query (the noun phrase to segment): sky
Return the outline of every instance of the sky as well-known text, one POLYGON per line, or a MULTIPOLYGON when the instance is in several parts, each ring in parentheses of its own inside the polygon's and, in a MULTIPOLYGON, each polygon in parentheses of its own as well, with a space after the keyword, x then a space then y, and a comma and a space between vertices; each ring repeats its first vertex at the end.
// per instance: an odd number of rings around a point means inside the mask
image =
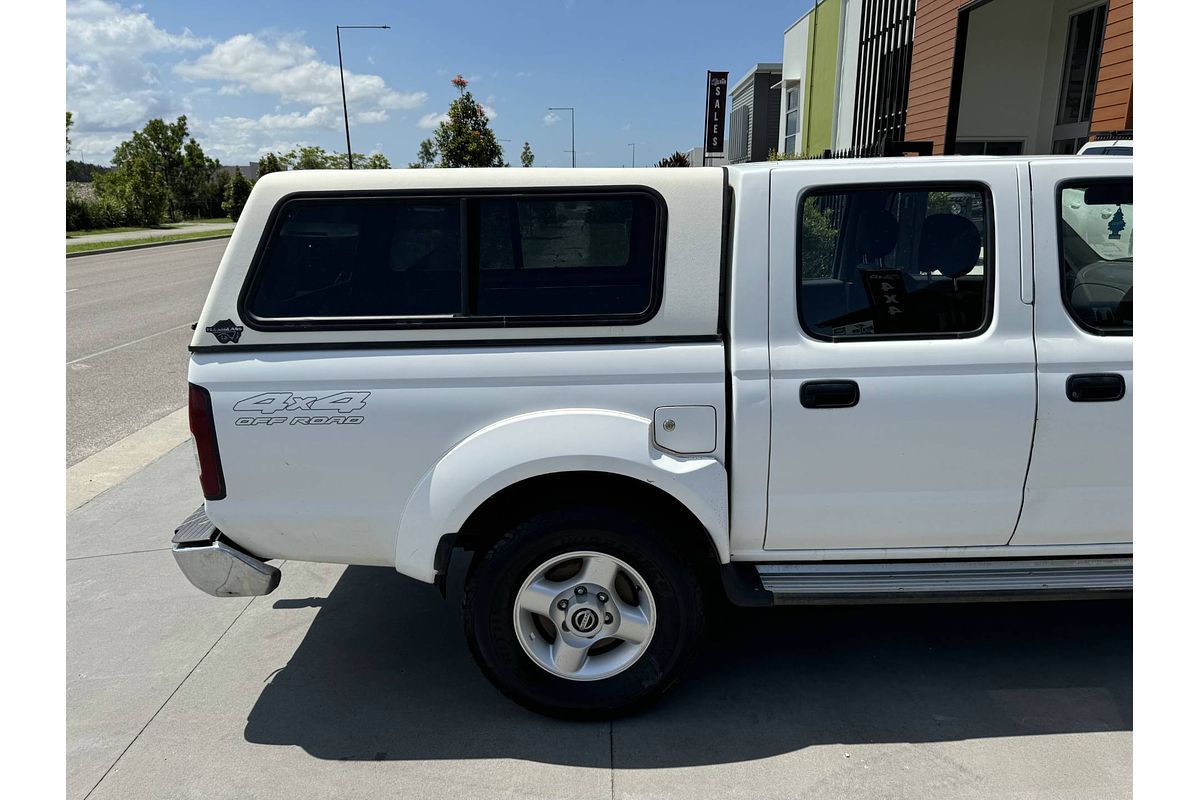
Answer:
POLYGON ((727 70, 734 82, 757 63, 782 61, 783 31, 809 8, 813 0, 748 3, 736 12, 729 1, 666 2, 646 0, 461 0, 333 3, 304 0, 221 0, 127 3, 114 0, 67 1, 67 109, 74 117, 70 158, 108 165, 114 147, 151 118, 186 115, 191 132, 207 153, 225 164, 248 164, 266 152, 313 144, 335 151, 345 151, 335 25, 390 25, 390 30, 342 30, 342 44, 353 151, 384 153, 395 167, 415 161, 419 142, 428 135, 457 93, 450 81, 459 72, 488 112, 509 163, 518 164, 522 143, 529 141, 538 166, 570 166, 571 113, 547 111, 550 106, 574 106, 578 166, 629 166, 635 150, 638 166, 700 144, 706 70, 727 70))

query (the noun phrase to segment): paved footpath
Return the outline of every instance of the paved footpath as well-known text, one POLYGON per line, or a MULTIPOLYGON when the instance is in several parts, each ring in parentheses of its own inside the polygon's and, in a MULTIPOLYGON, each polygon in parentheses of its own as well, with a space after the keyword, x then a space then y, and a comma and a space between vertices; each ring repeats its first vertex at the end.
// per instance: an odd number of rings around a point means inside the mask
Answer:
POLYGON ((1132 615, 1129 601, 745 610, 718 613, 700 662, 664 701, 641 716, 614 722, 568 723, 528 713, 499 695, 475 669, 463 641, 459 611, 462 558, 457 561, 447 602, 433 589, 383 569, 284 562, 281 587, 269 597, 219 600, 199 593, 179 573, 167 548, 170 532, 200 501, 190 444, 183 443, 67 516, 67 797, 72 798, 425 798, 921 798, 1127 798, 1131 795, 1132 615))
POLYGON ((177 223, 164 227, 77 236, 67 236, 66 241, 67 245, 75 244, 112 242, 117 247, 122 241, 183 233, 206 233, 217 234, 223 232, 232 232, 235 223, 177 223))

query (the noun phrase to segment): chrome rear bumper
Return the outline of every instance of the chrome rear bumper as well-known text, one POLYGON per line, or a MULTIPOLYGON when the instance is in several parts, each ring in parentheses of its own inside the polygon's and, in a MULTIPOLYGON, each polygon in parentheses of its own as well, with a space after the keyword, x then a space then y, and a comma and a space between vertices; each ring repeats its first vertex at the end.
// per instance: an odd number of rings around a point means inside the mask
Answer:
POLYGON ((280 570, 244 552, 228 541, 206 516, 205 510, 202 505, 178 527, 172 540, 172 552, 181 571, 194 586, 208 594, 219 597, 261 596, 271 593, 279 584, 281 576, 280 570))

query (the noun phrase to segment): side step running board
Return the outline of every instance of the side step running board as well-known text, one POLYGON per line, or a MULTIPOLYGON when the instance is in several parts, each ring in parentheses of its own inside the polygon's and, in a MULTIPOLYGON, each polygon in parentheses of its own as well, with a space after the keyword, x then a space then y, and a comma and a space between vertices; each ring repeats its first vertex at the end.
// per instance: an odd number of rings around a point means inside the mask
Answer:
POLYGON ((781 564, 731 565, 723 577, 732 601, 745 605, 773 605, 827 603, 865 603, 1094 598, 1131 596, 1133 571, 1131 556, 1081 559, 1002 559, 969 561, 851 562, 814 562, 781 564))

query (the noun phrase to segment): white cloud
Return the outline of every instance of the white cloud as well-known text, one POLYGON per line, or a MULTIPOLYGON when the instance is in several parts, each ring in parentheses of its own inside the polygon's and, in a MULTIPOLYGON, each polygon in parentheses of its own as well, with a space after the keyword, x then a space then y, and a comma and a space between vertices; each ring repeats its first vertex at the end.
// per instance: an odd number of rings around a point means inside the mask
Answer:
POLYGON ((389 118, 389 113, 385 110, 380 109, 358 113, 352 116, 352 121, 361 124, 370 124, 386 122, 389 118))
POLYGON ((211 42, 206 39, 196 37, 186 28, 180 33, 174 34, 157 27, 148 15, 138 9, 130 9, 102 0, 77 0, 66 5, 66 33, 67 51, 75 58, 82 61, 101 62, 114 57, 124 59, 135 58, 149 53, 200 48, 211 42))
POLYGON ((444 113, 439 114, 435 112, 423 115, 417 122, 417 126, 423 129, 431 130, 437 127, 440 122, 445 121, 449 121, 448 115, 444 113))
MULTIPOLYGON (((74 115, 71 158, 108 163, 113 147, 154 116, 170 120, 185 112, 189 118, 189 127, 210 155, 239 164, 268 150, 289 149, 315 132, 337 130, 342 126, 342 96, 337 63, 326 62, 297 34, 278 36, 240 34, 218 42, 195 35, 187 29, 168 30, 159 26, 147 11, 127 0, 67 0, 67 107, 74 115), (204 110, 215 105, 224 116, 204 118, 204 110)), ((428 99, 424 91, 399 91, 378 75, 345 72, 346 94, 352 126, 385 123, 397 110, 419 109, 428 99)))
MULTIPOLYGON (((240 34, 218 44, 194 60, 176 65, 175 72, 186 79, 194 81, 220 81, 224 92, 252 92, 277 96, 284 102, 306 104, 311 106, 341 104, 341 84, 337 65, 319 59, 315 50, 293 35, 268 42, 252 34, 240 34)), ((345 87, 347 103, 353 106, 366 106, 368 110, 411 109, 421 106, 428 99, 424 91, 399 92, 389 87, 381 76, 345 71, 345 87)))
POLYGON ((74 0, 66 5, 67 81, 68 108, 74 115, 72 158, 105 162, 111 158, 113 146, 152 117, 169 117, 178 112, 180 105, 161 79, 160 67, 151 59, 165 54, 196 50, 212 43, 187 31, 172 32, 159 28, 145 12, 103 0, 74 0))
POLYGON ((548 112, 543 118, 544 125, 548 126, 552 126, 561 120, 560 116, 553 112, 548 112))
POLYGON ((70 158, 91 163, 107 163, 111 158, 115 147, 129 136, 125 133, 77 133, 73 126, 71 137, 71 151, 70 158))
POLYGON ((294 111, 284 114, 269 114, 259 117, 255 124, 268 131, 285 130, 306 130, 316 128, 336 128, 341 121, 342 117, 341 113, 335 112, 327 106, 317 106, 305 113, 294 111))

